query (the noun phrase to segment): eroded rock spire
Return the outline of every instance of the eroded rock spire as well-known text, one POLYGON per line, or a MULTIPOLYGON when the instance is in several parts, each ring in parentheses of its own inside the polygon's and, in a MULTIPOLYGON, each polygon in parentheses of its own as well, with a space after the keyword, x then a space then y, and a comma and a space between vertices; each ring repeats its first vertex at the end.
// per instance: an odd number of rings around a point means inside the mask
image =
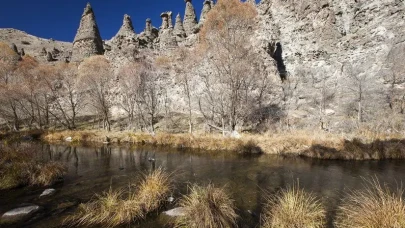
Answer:
POLYGON ((205 0, 203 4, 203 7, 201 13, 199 24, 205 23, 204 22, 208 13, 211 9, 211 1, 209 0, 205 0))
POLYGON ((129 15, 125 14, 124 16, 123 23, 116 36, 136 36, 132 22, 132 21, 129 15))
POLYGON ((185 0, 186 4, 185 14, 184 19, 183 25, 187 36, 191 35, 192 34, 196 32, 197 19, 196 15, 195 10, 191 2, 193 2, 190 0, 185 0))
POLYGON ((87 57, 94 55, 102 55, 104 52, 103 48, 103 44, 92 7, 88 2, 87 5, 82 15, 79 28, 78 29, 73 44, 72 61, 80 61, 87 57))
POLYGON ((174 27, 173 34, 177 37, 178 41, 180 41, 187 36, 186 35, 186 34, 184 29, 182 20, 180 15, 179 13, 176 17, 175 25, 174 27))

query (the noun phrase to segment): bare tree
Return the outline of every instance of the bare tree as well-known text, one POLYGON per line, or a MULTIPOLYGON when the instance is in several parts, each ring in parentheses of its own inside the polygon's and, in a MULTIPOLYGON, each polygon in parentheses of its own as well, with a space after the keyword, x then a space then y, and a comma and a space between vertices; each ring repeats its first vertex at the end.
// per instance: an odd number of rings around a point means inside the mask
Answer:
POLYGON ((224 131, 226 124, 231 131, 235 131, 237 125, 242 125, 250 113, 262 105, 263 100, 268 92, 270 74, 264 70, 264 62, 260 55, 254 51, 250 41, 255 29, 255 18, 257 13, 254 7, 250 4, 245 4, 237 0, 222 0, 212 9, 208 15, 201 33, 201 47, 202 53, 205 57, 205 63, 209 65, 212 71, 200 72, 204 87, 204 94, 200 100, 200 106, 205 117, 209 117, 213 119, 219 119, 224 131))
POLYGON ((21 114, 17 100, 19 99, 18 94, 18 89, 19 79, 16 77, 15 72, 18 62, 20 58, 7 44, 0 42, 0 117, 5 120, 8 124, 12 123, 10 128, 15 131, 20 131, 21 114))
POLYGON ((131 63, 122 67, 119 72, 119 78, 120 92, 121 90, 120 97, 119 106, 126 112, 128 116, 129 125, 131 128, 133 124, 138 111, 137 107, 138 107, 137 103, 138 99, 139 92, 139 88, 141 84, 141 75, 143 72, 142 65, 135 63, 131 63))
POLYGON ((160 112, 164 97, 164 80, 163 75, 160 74, 152 64, 143 61, 141 64, 139 76, 140 76, 140 81, 138 89, 137 104, 140 115, 144 123, 150 125, 150 132, 154 135, 155 129, 154 125, 160 112))
MULTIPOLYGON (((345 95, 349 97, 356 104, 352 108, 356 113, 357 124, 359 125, 367 120, 365 118, 366 114, 371 118, 375 114, 377 114, 380 107, 382 94, 382 89, 381 89, 378 81, 373 79, 373 75, 372 75, 367 71, 373 67, 366 63, 360 63, 354 66, 349 63, 343 64, 343 71, 347 77, 346 86, 347 93, 345 95)), ((372 60, 368 60, 369 62, 373 62, 372 60)))
POLYGON ((176 77, 176 81, 181 85, 183 93, 187 101, 189 124, 189 133, 192 134, 193 132, 193 127, 192 104, 192 97, 193 69, 195 69, 196 63, 198 60, 190 51, 184 48, 180 48, 176 53, 175 57, 177 61, 175 67, 176 77))
POLYGON ((44 84, 45 88, 47 88, 52 106, 50 112, 53 117, 64 126, 69 129, 76 129, 76 119, 81 109, 85 106, 84 97, 84 91, 81 90, 79 86, 79 80, 77 66, 73 64, 62 63, 54 67, 50 66, 42 66, 38 71, 44 84))
POLYGON ((79 71, 81 87, 84 90, 88 93, 91 103, 97 112, 101 115, 103 123, 103 128, 109 131, 111 130, 111 110, 112 106, 110 90, 111 84, 113 79, 114 79, 110 64, 107 59, 103 56, 93 56, 84 60, 79 67, 79 71))

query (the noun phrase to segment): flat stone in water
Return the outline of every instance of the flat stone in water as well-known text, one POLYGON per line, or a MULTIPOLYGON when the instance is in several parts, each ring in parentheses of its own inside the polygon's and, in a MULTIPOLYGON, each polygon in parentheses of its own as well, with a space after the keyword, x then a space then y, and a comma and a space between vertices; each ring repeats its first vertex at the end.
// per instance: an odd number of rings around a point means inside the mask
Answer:
POLYGON ((11 222, 20 220, 26 218, 26 216, 28 216, 36 212, 40 209, 40 207, 36 205, 31 205, 33 206, 27 206, 19 208, 14 209, 9 211, 2 215, 1 219, 5 222, 11 222))
POLYGON ((172 217, 184 216, 185 214, 185 208, 183 207, 179 207, 163 212, 164 214, 169 216, 172 217))
POLYGON ((56 191, 55 189, 48 189, 44 190, 42 194, 39 196, 41 197, 53 195, 56 191))

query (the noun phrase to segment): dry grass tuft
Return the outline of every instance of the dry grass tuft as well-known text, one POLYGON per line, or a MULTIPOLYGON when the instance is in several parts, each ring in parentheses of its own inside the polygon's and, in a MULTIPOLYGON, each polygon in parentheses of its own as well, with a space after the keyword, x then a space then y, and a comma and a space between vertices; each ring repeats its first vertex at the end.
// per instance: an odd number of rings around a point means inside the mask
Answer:
POLYGON ((64 222, 70 225, 79 227, 101 225, 104 227, 115 227, 120 225, 127 224, 144 219, 147 214, 156 210, 162 205, 172 189, 172 185, 170 179, 170 175, 165 172, 161 169, 158 169, 147 176, 146 174, 137 188, 133 188, 134 184, 130 184, 129 190, 110 190, 100 195, 96 195, 94 199, 85 204, 81 204, 75 214, 72 215, 64 222))
POLYGON ((66 167, 60 163, 58 162, 48 162, 50 163, 39 164, 35 164, 31 169, 30 174, 29 181, 31 185, 48 186, 53 184, 56 180, 60 178, 64 175, 66 171, 66 167))
POLYGON ((294 186, 282 191, 274 197, 270 197, 264 208, 264 211, 262 223, 263 223, 262 227, 267 228, 289 228, 293 227, 312 228, 321 228, 325 226, 326 216, 326 211, 320 202, 313 194, 306 192, 298 187, 294 186))
POLYGON ((211 184, 206 187, 202 187, 197 185, 192 185, 190 194, 186 196, 181 200, 180 205, 185 208, 185 215, 177 218, 175 222, 175 227, 182 228, 203 228, 208 227, 213 228, 232 227, 236 227, 236 220, 238 216, 235 212, 234 202, 226 193, 224 189, 220 188, 216 188, 211 184))
POLYGON ((139 200, 142 210, 146 212, 150 212, 158 209, 166 199, 172 189, 171 182, 171 176, 165 172, 161 169, 157 169, 157 170, 150 174, 145 176, 139 185, 137 193, 134 197, 139 200))
POLYGON ((9 189, 27 185, 31 185, 48 186, 54 184, 58 179, 62 178, 66 171, 66 167, 60 162, 52 162, 42 163, 35 160, 33 153, 27 152, 31 150, 29 147, 19 145, 21 146, 8 146, 0 149, 0 170, 0 189, 9 189))
POLYGON ((355 191, 350 194, 339 209, 335 223, 336 228, 400 228, 405 227, 405 205, 403 198, 404 188, 399 188, 395 191, 390 190, 387 186, 382 186, 377 179, 374 179, 365 185, 365 189, 361 191, 355 191))

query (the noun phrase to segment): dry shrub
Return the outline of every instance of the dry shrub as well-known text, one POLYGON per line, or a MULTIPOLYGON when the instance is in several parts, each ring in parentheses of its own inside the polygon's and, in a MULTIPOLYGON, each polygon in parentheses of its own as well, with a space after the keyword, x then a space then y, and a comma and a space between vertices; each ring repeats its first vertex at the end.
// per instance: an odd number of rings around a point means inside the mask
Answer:
POLYGON ((186 196, 180 201, 180 205, 185 208, 185 215, 176 218, 175 227, 190 228, 203 228, 208 227, 213 228, 232 227, 236 227, 237 214, 236 214, 233 200, 228 196, 223 188, 216 188, 211 183, 206 187, 202 187, 197 185, 193 185, 190 190, 191 190, 190 194, 186 196))
POLYGON ((161 169, 157 169, 157 170, 148 175, 146 175, 139 185, 138 191, 135 198, 139 199, 140 205, 144 212, 150 212, 158 209, 166 199, 172 189, 171 182, 171 175, 168 174, 161 169))
POLYGON ((326 211, 318 199, 312 194, 304 191, 297 186, 293 186, 293 187, 283 190, 278 194, 272 197, 270 197, 264 208, 264 211, 262 223, 263 223, 262 227, 267 228, 289 228, 293 227, 306 228, 320 228, 325 227, 326 211))
POLYGON ((94 199, 87 203, 81 204, 75 214, 72 215, 65 220, 66 223, 76 227, 101 225, 104 227, 115 227, 120 225, 127 224, 144 219, 147 214, 158 209, 162 205, 172 189, 172 185, 170 179, 170 175, 165 172, 161 169, 157 169, 157 170, 148 175, 144 176, 138 187, 133 188, 135 184, 130 184, 129 190, 110 190, 100 195, 96 195, 94 199), (136 192, 132 190, 136 188, 136 192))
POLYGON ((29 182, 31 185, 48 186, 53 184, 60 178, 64 175, 66 171, 66 167, 62 164, 59 162, 48 162, 50 163, 39 164, 35 164, 31 169, 30 173, 29 182))
POLYGON ((404 188, 400 187, 395 191, 393 191, 386 186, 382 186, 377 179, 373 179, 373 180, 365 184, 365 189, 363 190, 354 191, 348 195, 347 199, 345 199, 343 204, 339 208, 339 209, 335 223, 336 228, 400 228, 405 227, 405 205, 403 199, 404 188))

